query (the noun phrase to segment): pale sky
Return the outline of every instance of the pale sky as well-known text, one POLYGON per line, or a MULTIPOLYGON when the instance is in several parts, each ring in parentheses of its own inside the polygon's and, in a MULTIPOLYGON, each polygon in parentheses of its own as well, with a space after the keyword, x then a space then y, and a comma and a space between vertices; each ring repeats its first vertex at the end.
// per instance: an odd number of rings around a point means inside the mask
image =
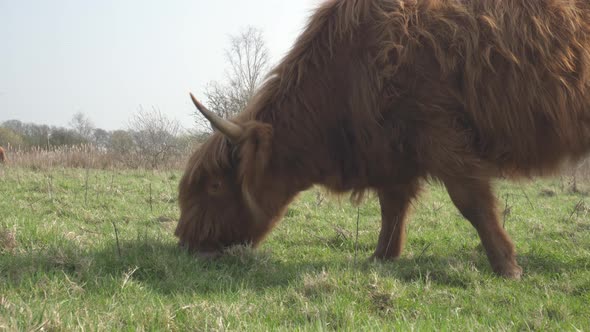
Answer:
POLYGON ((129 117, 142 106, 150 110, 153 105, 170 117, 180 120, 188 129, 194 125, 194 108, 188 95, 191 91, 201 98, 206 82, 223 79, 226 66, 223 50, 229 46, 229 35, 237 33, 250 24, 262 30, 273 61, 278 61, 289 49, 303 27, 308 17, 321 0, 176 0, 168 1, 112 0, 91 1, 79 0, 0 0, 0 122, 11 119, 50 125, 66 126, 74 113, 80 111, 89 116, 96 126, 108 130, 125 128, 129 117))

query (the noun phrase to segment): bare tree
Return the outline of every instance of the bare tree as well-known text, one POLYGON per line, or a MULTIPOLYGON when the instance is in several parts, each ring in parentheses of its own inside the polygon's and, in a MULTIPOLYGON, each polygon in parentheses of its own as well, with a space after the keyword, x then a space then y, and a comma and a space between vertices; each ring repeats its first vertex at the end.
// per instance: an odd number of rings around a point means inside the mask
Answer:
POLYGON ((108 147, 111 137, 112 133, 100 128, 97 128, 93 130, 92 137, 92 141, 96 146, 97 147, 101 149, 105 149, 108 147))
MULTIPOLYGON (((261 30, 253 27, 248 27, 237 35, 230 36, 230 47, 224 51, 230 68, 226 69, 227 82, 221 83, 215 81, 208 83, 205 94, 210 109, 219 115, 225 118, 231 117, 242 110, 253 95, 263 79, 268 69, 269 61, 269 53, 264 40, 261 30)), ((197 122, 205 128, 211 128, 209 123, 196 111, 197 118, 197 122)))
POLYGON ((121 156, 126 155, 133 153, 135 147, 135 143, 132 135, 128 131, 124 130, 114 130, 110 136, 110 139, 108 145, 109 150, 121 156))
POLYGON ((142 158, 151 164, 151 167, 155 168, 162 162, 167 160, 178 152, 177 148, 178 142, 177 138, 181 131, 181 126, 178 121, 167 117, 158 109, 152 107, 152 111, 145 111, 142 107, 138 112, 132 116, 129 122, 129 128, 132 134, 137 151, 142 158))
POLYGON ((69 123, 70 127, 83 139, 89 141, 91 140, 94 132, 94 126, 92 122, 85 114, 81 112, 76 112, 72 118, 69 123))

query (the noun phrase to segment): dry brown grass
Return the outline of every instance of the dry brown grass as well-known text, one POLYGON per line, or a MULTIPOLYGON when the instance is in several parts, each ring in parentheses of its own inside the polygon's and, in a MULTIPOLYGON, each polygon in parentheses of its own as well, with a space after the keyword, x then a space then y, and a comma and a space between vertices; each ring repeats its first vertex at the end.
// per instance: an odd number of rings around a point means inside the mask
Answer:
POLYGON ((179 151, 176 155, 157 163, 156 167, 152 167, 153 159, 151 156, 145 156, 138 153, 118 153, 97 147, 91 144, 79 144, 81 145, 50 147, 49 148, 41 147, 24 148, 9 146, 7 148, 7 165, 35 169, 48 169, 56 167, 75 168, 110 169, 182 169, 190 156, 193 148, 187 148, 183 151, 179 151))
POLYGON ((10 230, 5 228, 0 228, 0 252, 6 251, 7 252, 14 250, 17 246, 16 237, 16 233, 14 230, 10 230))

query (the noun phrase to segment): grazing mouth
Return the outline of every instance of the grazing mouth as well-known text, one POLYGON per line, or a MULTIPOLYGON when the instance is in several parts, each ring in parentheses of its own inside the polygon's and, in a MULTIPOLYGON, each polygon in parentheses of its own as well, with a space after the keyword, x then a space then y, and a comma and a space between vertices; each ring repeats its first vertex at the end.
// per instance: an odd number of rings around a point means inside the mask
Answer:
POLYGON ((181 242, 178 243, 178 247, 183 251, 187 251, 190 254, 195 256, 199 258, 208 259, 213 259, 222 256, 222 251, 220 250, 216 250, 212 248, 208 249, 191 248, 191 246, 187 243, 181 241, 181 242))
POLYGON ((222 253, 218 251, 208 251, 202 252, 198 251, 194 254, 199 258, 206 259, 206 260, 210 260, 218 258, 222 256, 222 253))

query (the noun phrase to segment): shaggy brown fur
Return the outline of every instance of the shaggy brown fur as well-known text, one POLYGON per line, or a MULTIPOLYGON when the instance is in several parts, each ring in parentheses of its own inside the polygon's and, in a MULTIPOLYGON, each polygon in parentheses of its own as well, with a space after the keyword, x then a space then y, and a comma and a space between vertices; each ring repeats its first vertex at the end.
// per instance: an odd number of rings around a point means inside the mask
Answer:
POLYGON ((0 163, 5 163, 6 159, 6 153, 4 149, 0 145, 0 163))
POLYGON ((444 183, 453 202, 477 230, 494 271, 506 277, 519 278, 522 272, 516 261, 512 242, 499 223, 490 181, 497 177, 527 177, 550 174, 563 162, 579 160, 590 148, 590 1, 579 0, 330 0, 320 6, 290 52, 276 68, 244 111, 232 121, 244 129, 240 139, 229 140, 218 131, 191 157, 179 188, 181 215, 176 231, 182 246, 201 253, 212 253, 234 244, 258 244, 281 217, 286 207, 299 192, 317 183, 337 192, 352 192, 355 198, 370 189, 378 194, 382 210, 382 226, 374 256, 381 259, 395 259, 402 253, 406 215, 410 202, 417 196, 423 179, 432 178, 444 183))

